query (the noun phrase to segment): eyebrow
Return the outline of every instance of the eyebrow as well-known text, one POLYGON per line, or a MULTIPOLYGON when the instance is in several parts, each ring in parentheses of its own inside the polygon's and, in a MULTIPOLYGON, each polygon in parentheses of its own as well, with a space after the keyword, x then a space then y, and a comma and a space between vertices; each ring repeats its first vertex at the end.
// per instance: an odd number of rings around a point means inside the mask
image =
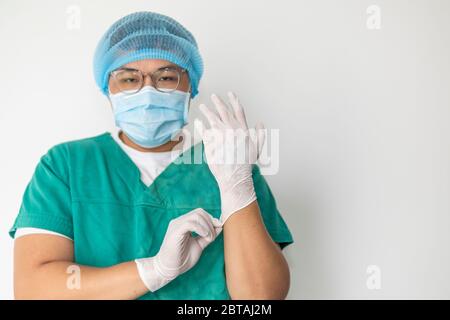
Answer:
MULTIPOLYGON (((171 68, 180 68, 180 67, 174 64, 167 64, 169 65, 162 66, 153 71, 154 72, 161 69, 173 67, 171 68)), ((122 67, 115 70, 124 70, 135 71, 139 71, 139 69, 132 68, 126 67, 122 67)))

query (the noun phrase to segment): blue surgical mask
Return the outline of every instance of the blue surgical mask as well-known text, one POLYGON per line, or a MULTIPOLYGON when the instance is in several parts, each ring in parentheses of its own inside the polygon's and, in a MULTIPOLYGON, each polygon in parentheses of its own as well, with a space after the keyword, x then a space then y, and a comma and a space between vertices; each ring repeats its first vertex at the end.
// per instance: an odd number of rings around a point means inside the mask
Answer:
POLYGON ((161 92, 150 86, 146 86, 136 93, 130 94, 124 93, 110 94, 110 99, 113 109, 116 125, 135 143, 143 147, 151 148, 159 146, 169 141, 180 132, 183 127, 187 124, 190 95, 191 93, 177 90, 169 93, 161 92))

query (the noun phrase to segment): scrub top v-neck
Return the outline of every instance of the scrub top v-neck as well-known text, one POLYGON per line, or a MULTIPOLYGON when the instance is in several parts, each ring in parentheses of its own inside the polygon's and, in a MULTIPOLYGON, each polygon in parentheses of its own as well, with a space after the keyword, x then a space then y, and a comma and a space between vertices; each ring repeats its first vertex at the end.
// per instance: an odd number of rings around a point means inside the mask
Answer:
MULTIPOLYGON (((175 161, 168 165, 148 187, 142 182, 138 168, 108 132, 93 137, 61 143, 53 147, 40 159, 33 176, 26 188, 18 215, 9 234, 13 238, 17 228, 31 227, 44 229, 65 235, 74 240, 74 259, 76 263, 97 267, 106 267, 138 258, 155 256, 158 252, 169 223, 173 219, 199 207, 204 209, 216 218, 220 217, 220 198, 217 184, 206 163, 175 161)), ((140 299, 230 299, 226 285, 223 244, 223 232, 205 250, 195 266, 159 290, 145 294, 140 299)), ((252 171, 255 189, 263 220, 269 234, 282 248, 293 242, 292 235, 278 210, 271 190, 255 164, 252 171)), ((199 143, 185 151, 179 156, 194 159, 203 152, 203 144, 199 143)))

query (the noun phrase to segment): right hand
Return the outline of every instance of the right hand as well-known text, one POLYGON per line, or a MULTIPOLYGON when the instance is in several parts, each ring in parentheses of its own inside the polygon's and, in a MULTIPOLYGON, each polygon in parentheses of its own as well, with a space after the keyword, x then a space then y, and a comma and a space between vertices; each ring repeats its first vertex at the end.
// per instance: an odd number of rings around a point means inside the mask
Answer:
POLYGON ((200 120, 196 119, 194 123, 195 128, 202 138, 207 162, 210 170, 217 182, 219 188, 221 201, 221 214, 220 219, 223 224, 233 214, 257 200, 253 181, 252 170, 262 151, 265 139, 265 133, 264 126, 260 123, 253 129, 249 129, 243 107, 235 94, 229 91, 229 99, 231 107, 214 93, 211 98, 216 107, 216 112, 201 104, 199 108, 210 124, 210 128, 206 128, 200 120))
POLYGON ((222 229, 222 225, 220 221, 212 216, 201 208, 197 208, 171 221, 170 222, 158 254, 153 257, 139 259, 135 259, 141 279, 150 291, 155 291, 190 269, 196 264, 200 257, 204 248, 212 242, 220 233, 222 229), (192 237, 191 232, 198 233, 197 237, 192 237))

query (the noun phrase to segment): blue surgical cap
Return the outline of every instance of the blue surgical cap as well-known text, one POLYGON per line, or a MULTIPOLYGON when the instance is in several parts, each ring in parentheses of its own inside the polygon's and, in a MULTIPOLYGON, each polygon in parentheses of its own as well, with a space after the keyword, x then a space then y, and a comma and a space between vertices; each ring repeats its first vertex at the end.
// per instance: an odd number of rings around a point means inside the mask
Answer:
POLYGON ((147 59, 161 59, 169 61, 187 70, 191 84, 191 97, 195 97, 198 93, 198 85, 203 72, 203 62, 199 52, 197 43, 193 35, 179 23, 170 17, 157 13, 144 11, 130 14, 116 21, 106 32, 99 41, 95 52, 93 65, 95 81, 104 94, 108 96, 108 82, 110 72, 130 62, 147 59))

